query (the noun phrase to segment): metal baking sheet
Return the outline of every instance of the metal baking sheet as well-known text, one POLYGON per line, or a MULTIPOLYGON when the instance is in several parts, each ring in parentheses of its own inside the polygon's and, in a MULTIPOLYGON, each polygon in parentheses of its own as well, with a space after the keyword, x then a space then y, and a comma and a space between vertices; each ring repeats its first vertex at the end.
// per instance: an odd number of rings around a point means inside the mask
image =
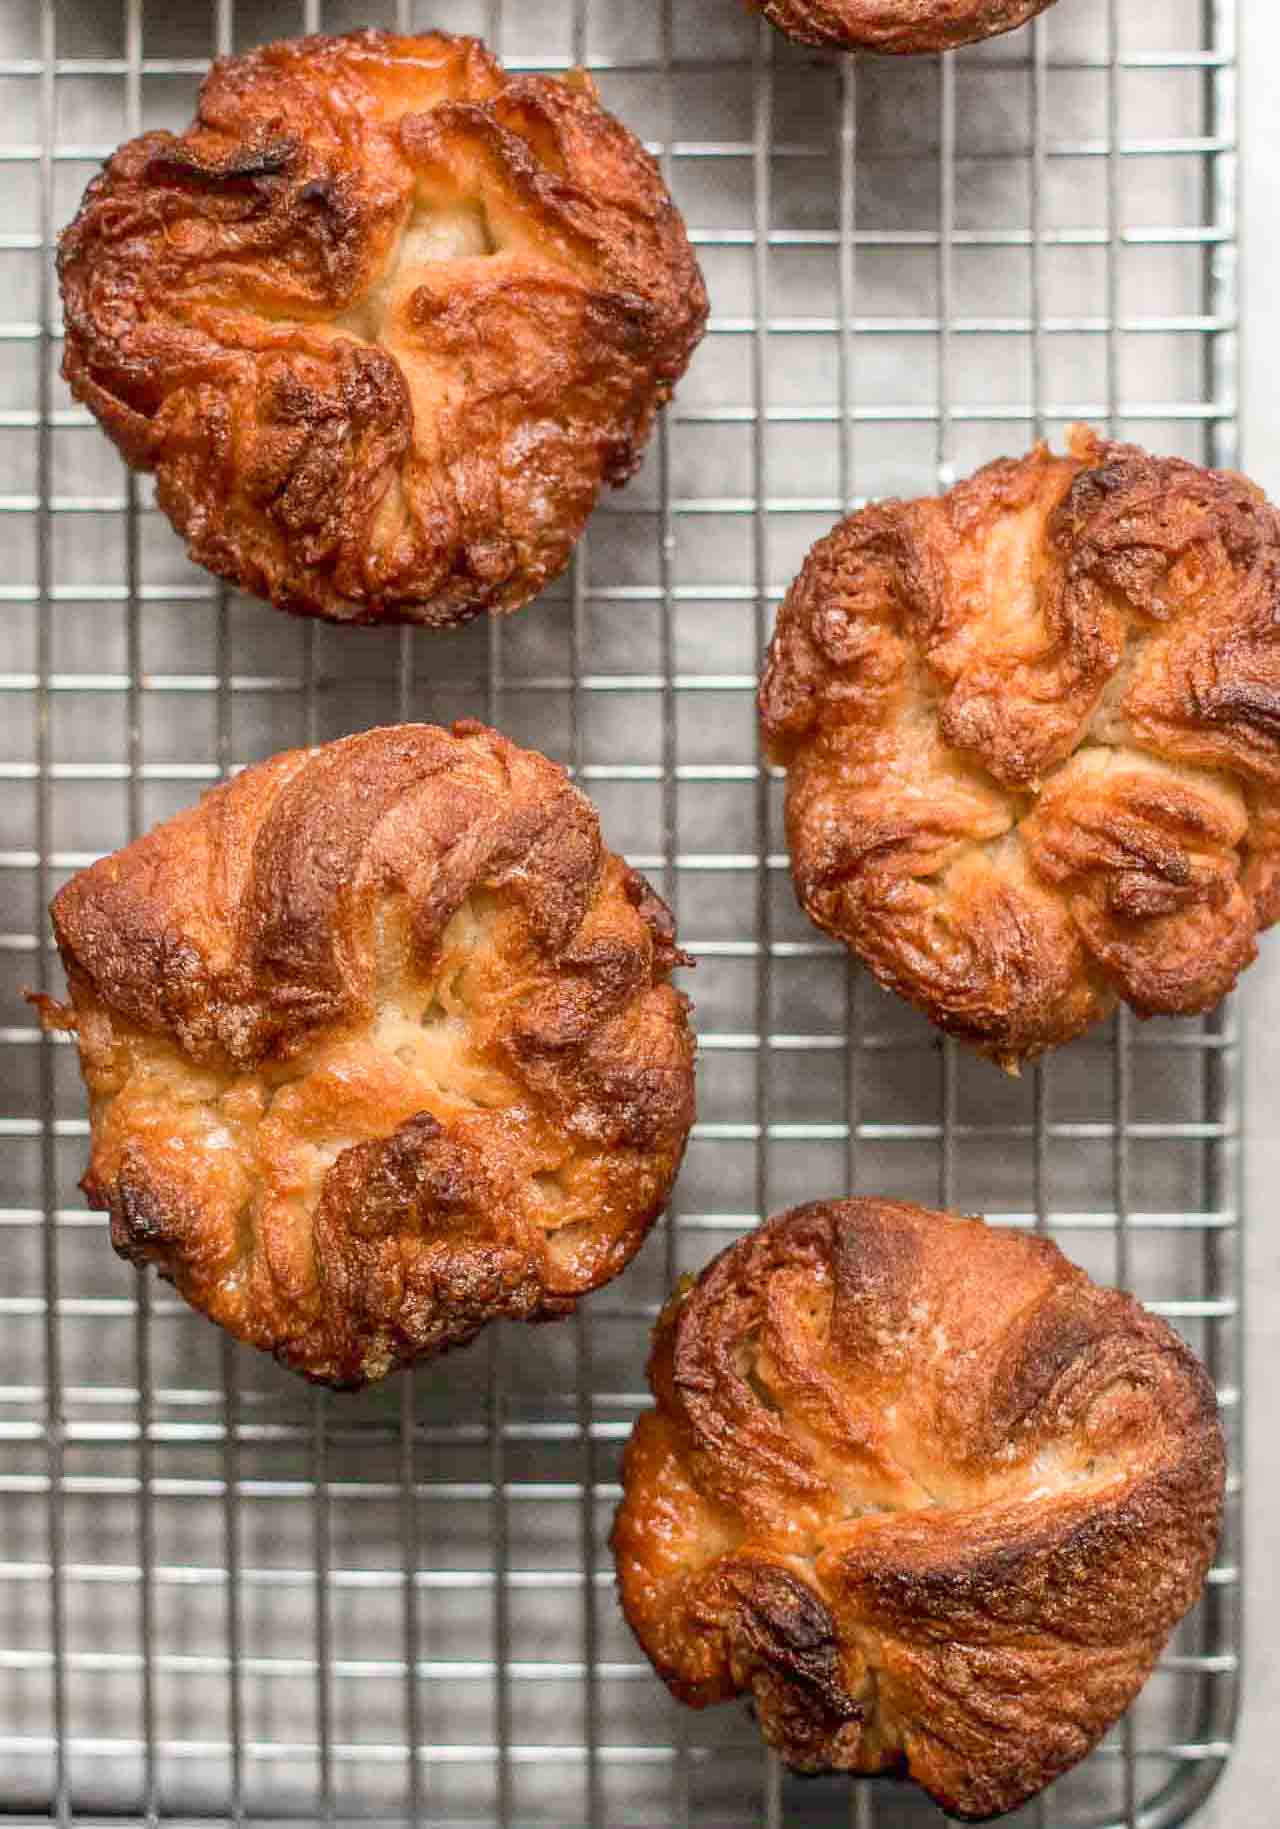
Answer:
POLYGON ((0 8, 0 151, 8 200, 0 234, 0 1167, 0 1819, 36 1822, 316 1822, 687 1829, 905 1829, 942 1820, 908 1789, 784 1777, 738 1706, 694 1716, 671 1703, 619 1621, 606 1545, 622 1444, 644 1396, 646 1333, 666 1289, 761 1215, 798 1199, 859 1189, 943 1202, 1046 1230, 1095 1275, 1127 1283, 1184 1331, 1216 1376, 1234 1449, 1228 1528, 1207 1593, 1130 1718, 1081 1769, 1015 1820, 1042 1829, 1183 1822, 1229 1757, 1237 1692, 1240 1351, 1238 1034, 1230 1008, 1203 1024, 1117 1022, 1017 1082, 961 1054, 856 972, 798 916, 786 873, 779 783, 759 767, 752 689, 778 598, 812 540, 861 499, 924 492, 1081 417, 1162 450, 1229 465, 1235 453, 1235 24, 1232 0, 1062 0, 1032 28, 949 60, 830 59, 787 45, 732 0, 306 0, 6 0, 0 8), (126 1270, 76 1192, 87 1126, 72 1050, 38 1037, 20 989, 58 982, 43 907, 66 875, 258 756, 382 722, 474 714, 573 765, 600 806, 607 832, 670 898, 697 964, 701 1116, 673 1213, 626 1275, 561 1328, 514 1330, 357 1398, 315 1394, 126 1270), (445 635, 308 628, 226 591, 188 564, 164 520, 63 386, 51 242, 103 155, 140 126, 184 125, 208 56, 283 33, 383 22, 481 31, 516 66, 592 68, 607 99, 659 153, 694 232, 712 292, 713 327, 638 480, 601 506, 571 574, 517 619, 445 635))

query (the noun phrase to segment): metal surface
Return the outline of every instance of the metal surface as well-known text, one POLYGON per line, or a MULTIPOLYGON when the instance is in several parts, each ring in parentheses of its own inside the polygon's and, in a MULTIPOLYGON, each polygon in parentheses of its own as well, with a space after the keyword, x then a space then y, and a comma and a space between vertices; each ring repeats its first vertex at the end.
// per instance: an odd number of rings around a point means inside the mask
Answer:
POLYGON ((182 124, 207 55, 287 31, 398 19, 393 3, 8 0, 0 10, 0 146, 8 201, 0 244, 0 506, 6 553, 0 610, 0 1818, 37 1821, 381 1821, 461 1824, 901 1829, 942 1820, 907 1790, 791 1780, 765 1758, 741 1709, 691 1716, 670 1702, 619 1623, 606 1547, 621 1444, 641 1403, 646 1330, 667 1287, 767 1210, 847 1188, 939 1200, 1045 1230, 1100 1278, 1124 1281, 1184 1330, 1215 1372, 1234 1449, 1229 1526, 1207 1596, 1125 1726, 1021 1821, 1051 1828, 1181 1822, 1221 1770, 1233 1731, 1239 1621, 1238 1036, 1230 1011, 1203 1025, 1118 1023, 1016 1083, 949 1047, 857 973, 796 914, 785 870, 778 784, 759 769, 751 692, 776 602, 805 549, 843 507, 884 492, 919 493, 1082 416, 1165 450, 1230 464, 1235 451, 1234 30, 1229 0, 1064 0, 1033 28, 952 61, 828 61, 787 46, 729 0, 450 0, 399 9, 399 21, 483 30, 511 63, 558 68, 580 60, 659 154, 696 235, 713 294, 713 329, 639 479, 600 510, 569 578, 516 620, 446 636, 304 628, 199 574, 62 383, 49 247, 100 157, 137 125, 182 124), (58 981, 42 910, 64 876, 256 756, 385 720, 480 714, 577 767, 612 836, 670 897, 697 965, 702 1114, 671 1220, 624 1277, 562 1328, 512 1330, 359 1399, 317 1396, 126 1271, 76 1194, 87 1125, 71 1050, 38 1040, 19 989, 58 981))

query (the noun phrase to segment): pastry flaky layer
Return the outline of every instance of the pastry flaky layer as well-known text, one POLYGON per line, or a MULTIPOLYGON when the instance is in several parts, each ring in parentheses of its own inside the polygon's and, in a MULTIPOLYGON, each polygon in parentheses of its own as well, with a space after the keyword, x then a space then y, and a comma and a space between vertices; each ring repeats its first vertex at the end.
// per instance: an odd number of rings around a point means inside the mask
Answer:
POLYGON ((1126 1295, 1097 1287, 1050 1243, 892 1201, 854 1200, 799 1207, 741 1239, 669 1302, 656 1329, 649 1372, 657 1407, 639 1419, 628 1446, 613 1544, 624 1611, 642 1646, 676 1697, 698 1708, 743 1694, 752 1698, 765 1739, 795 1769, 910 1776, 950 1813, 977 1821, 1018 1807, 1086 1754, 1138 1694, 1171 1630, 1197 1599, 1216 1547, 1224 1489, 1224 1450, 1211 1381, 1180 1338, 1126 1295))
POLYGON ((69 1005, 44 1004, 46 1023, 76 1030, 91 1103, 92 1158, 83 1185, 92 1206, 109 1210, 115 1248, 138 1264, 154 1263, 187 1300, 237 1335, 319 1382, 353 1387, 469 1339, 491 1318, 555 1319, 626 1266, 666 1201, 693 1118, 693 1046, 685 1000, 669 983, 679 954, 669 913, 640 876, 604 847, 594 809, 557 766, 478 724, 386 728, 265 761, 63 887, 51 910, 69 987, 69 1005))
POLYGON ((830 48, 859 48, 883 53, 912 54, 946 51, 1012 31, 1048 8, 1054 0, 754 0, 767 19, 785 33, 800 42, 830 48))
POLYGON ((1040 446, 1025 458, 994 463, 938 500, 882 503, 853 516, 815 547, 782 607, 760 690, 760 707, 770 755, 788 769, 787 828, 797 894, 812 920, 850 945, 883 983, 917 1004, 936 1023, 1012 1069, 1087 1029, 1123 1000, 1142 1016, 1199 1014, 1214 1007, 1256 955, 1256 936, 1280 914, 1280 515, 1247 480, 1100 440, 1076 427, 1065 457, 1040 446))
POLYGON ((180 136, 154 131, 124 145, 94 182, 60 244, 67 380, 134 465, 156 473, 158 499, 199 563, 288 610, 346 621, 454 624, 483 611, 514 611, 563 569, 603 482, 625 481, 705 327, 707 296, 682 223, 650 155, 600 104, 587 75, 509 77, 476 39, 366 32, 277 43, 216 63, 202 88, 196 122, 180 136))

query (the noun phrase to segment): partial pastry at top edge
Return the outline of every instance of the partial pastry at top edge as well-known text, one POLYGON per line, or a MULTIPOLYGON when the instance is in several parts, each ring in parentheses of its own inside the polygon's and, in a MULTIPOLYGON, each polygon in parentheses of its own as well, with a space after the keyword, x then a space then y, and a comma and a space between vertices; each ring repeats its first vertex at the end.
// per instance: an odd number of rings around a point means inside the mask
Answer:
POLYGON ((922 54, 952 50, 1013 31, 1046 10, 1055 0, 752 0, 768 20, 786 35, 803 43, 832 49, 863 50, 894 54, 922 54))

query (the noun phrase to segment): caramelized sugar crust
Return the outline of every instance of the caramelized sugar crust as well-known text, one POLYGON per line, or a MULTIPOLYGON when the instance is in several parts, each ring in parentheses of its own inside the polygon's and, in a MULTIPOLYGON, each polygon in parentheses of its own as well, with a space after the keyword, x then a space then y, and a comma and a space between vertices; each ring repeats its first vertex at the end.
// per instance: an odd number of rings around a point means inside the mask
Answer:
POLYGON ((469 1339, 491 1318, 555 1319, 626 1266, 666 1201, 693 1117, 693 1046, 685 1000, 669 983, 679 954, 669 913, 641 877, 603 846, 594 809, 557 766, 475 723, 453 727, 398 726, 271 758, 65 885, 51 911, 69 985, 70 1006, 45 1005, 46 1023, 76 1030, 91 1103, 92 1155, 83 1186, 92 1206, 109 1210, 115 1249, 138 1264, 154 1263, 190 1302, 237 1335, 319 1382, 353 1387, 469 1339))
POLYGON ((882 503, 853 516, 815 547, 782 608, 759 695, 767 747, 788 770, 787 827, 797 894, 812 920, 850 945, 882 982, 1010 1069, 1083 1032, 1123 1000, 1142 1016, 1195 1014, 1213 1009, 1256 955, 1256 937, 1280 911, 1280 518, 1249 481, 1104 441, 1077 427, 1067 457, 1046 450, 991 465, 938 500, 882 503))
POLYGON ((286 610, 349 621, 447 624, 519 608, 564 567, 602 484, 626 480, 705 327, 706 293, 680 218, 651 159, 633 136, 601 107, 586 75, 509 77, 476 39, 366 32, 281 42, 215 63, 202 89, 196 122, 180 136, 153 131, 123 146, 93 183, 60 245, 68 381, 135 467, 156 472, 158 499, 199 563, 286 610))
POLYGON ((639 1418, 625 1455, 623 1500, 612 1537, 624 1611, 644 1649, 675 1696, 698 1709, 742 1694, 752 1698, 765 1740, 795 1769, 910 1776, 950 1813, 977 1820, 1016 1808, 1088 1753, 1140 1690, 1171 1630, 1197 1599, 1216 1546, 1224 1487, 1224 1451, 1211 1382, 1181 1339, 1126 1295, 1097 1287, 1050 1243, 897 1202, 854 1200, 799 1207, 741 1239, 670 1301, 656 1328, 649 1372, 657 1407, 639 1418))
POLYGON ((755 0, 767 19, 786 34, 804 43, 831 48, 860 48, 878 52, 903 54, 939 52, 987 39, 1013 30, 1047 9, 1054 0, 755 0))

